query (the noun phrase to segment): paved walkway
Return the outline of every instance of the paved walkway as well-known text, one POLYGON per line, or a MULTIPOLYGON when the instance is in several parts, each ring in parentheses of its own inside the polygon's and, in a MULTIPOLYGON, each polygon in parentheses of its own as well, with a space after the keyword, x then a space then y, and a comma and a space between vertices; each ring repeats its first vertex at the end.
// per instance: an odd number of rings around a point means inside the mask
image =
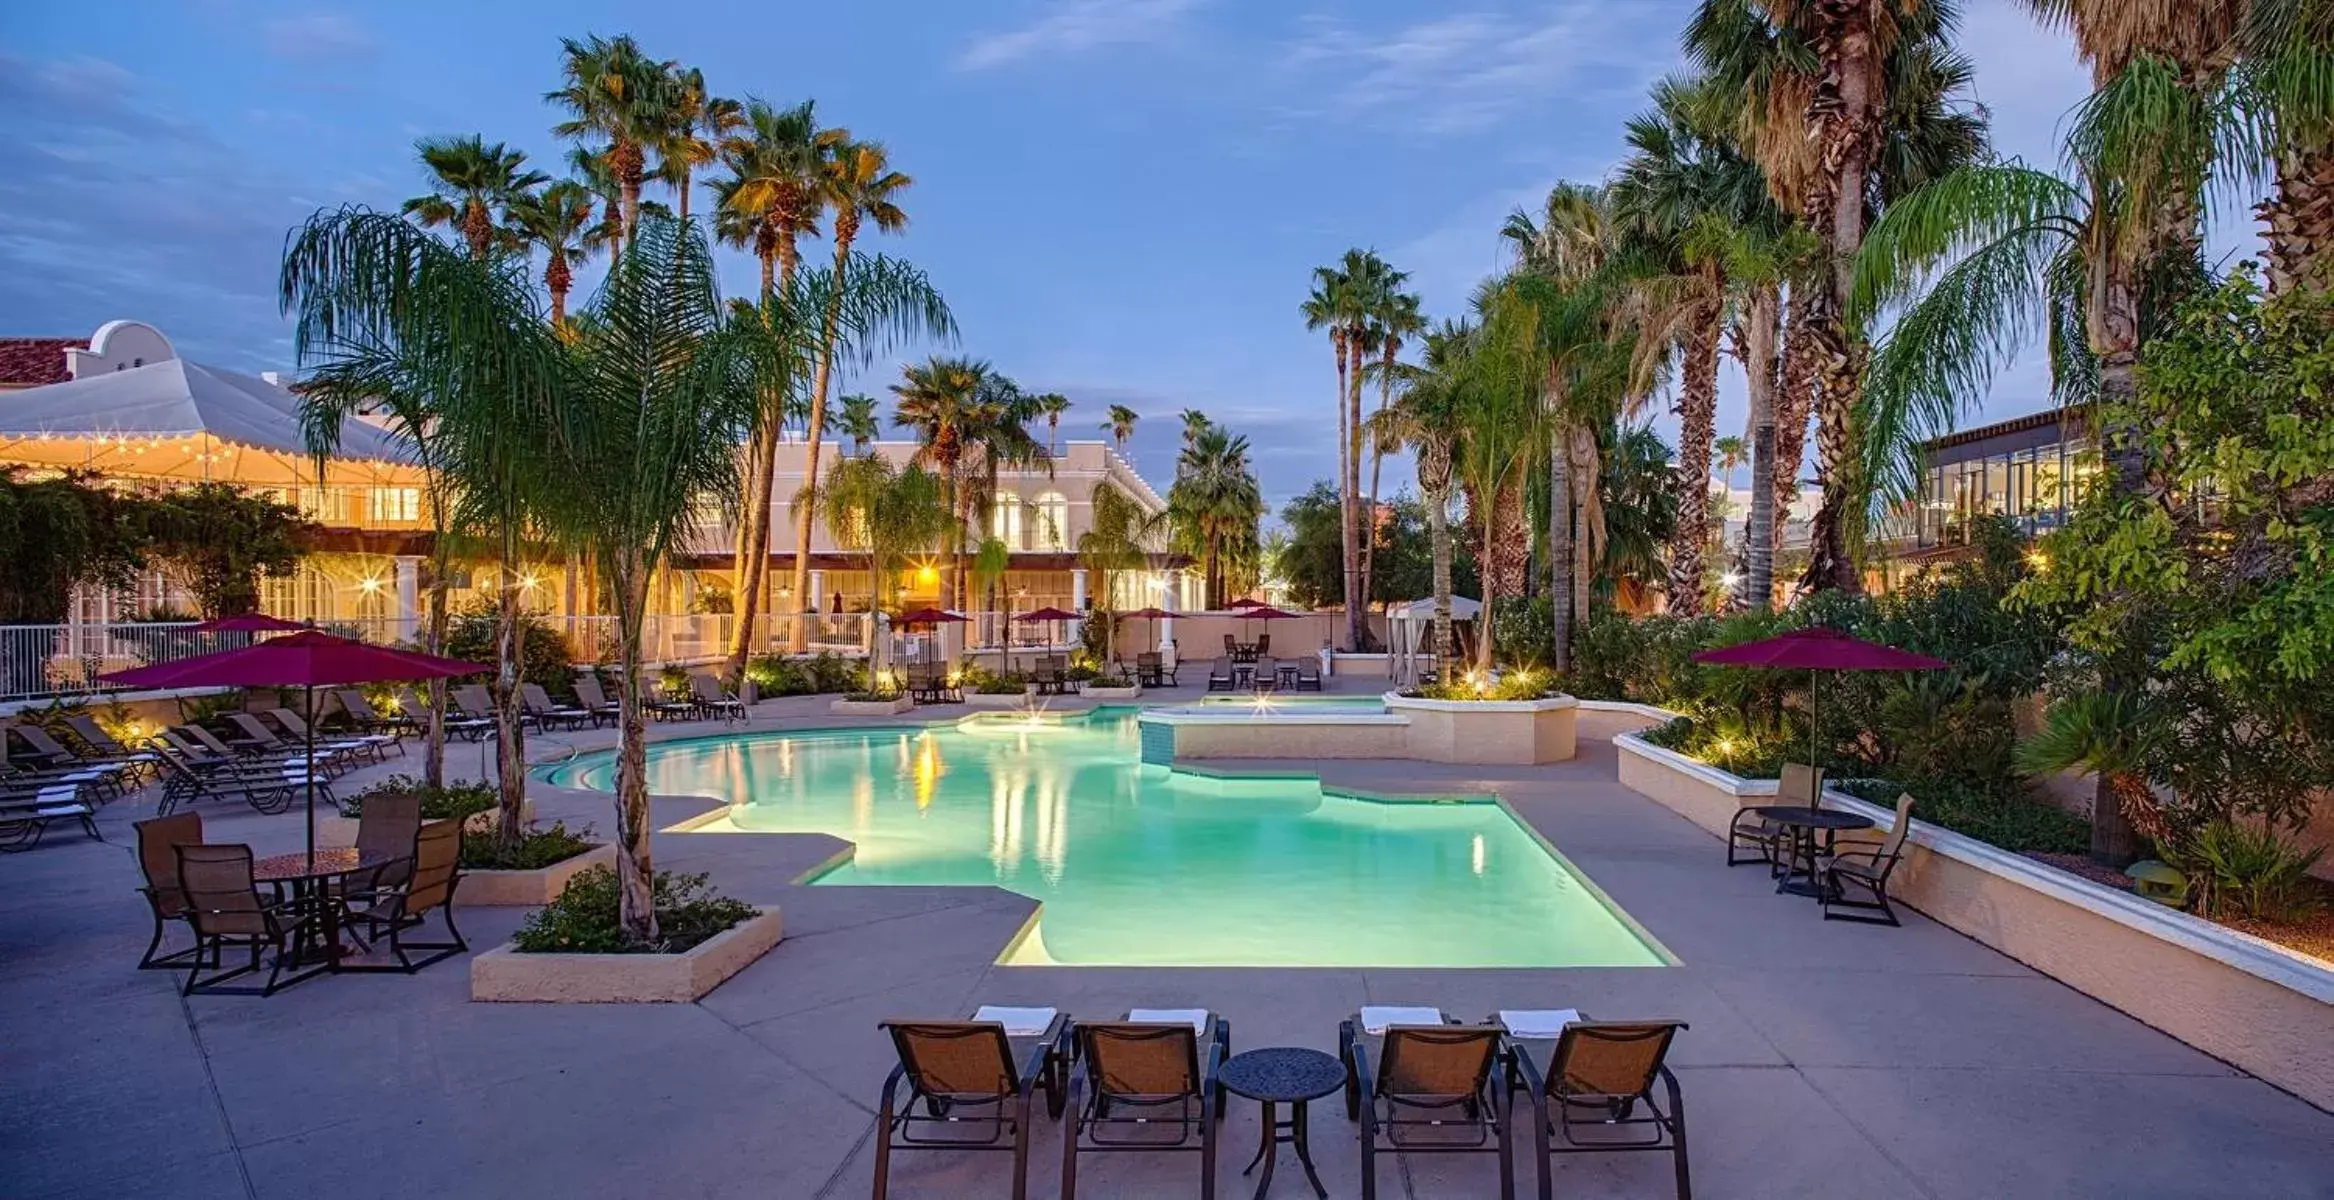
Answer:
MULTIPOLYGON (((1425 1003, 1469 1017, 1500 1007, 1576 1006, 1602 1016, 1672 1015, 1692 1023, 1673 1054, 1687 1095, 1695 1185, 1701 1197, 2334 1196, 2334 1118, 1917 916, 1896 931, 1820 922, 1811 904, 1774 895, 1759 870, 1724 870, 1713 838, 1615 783, 1611 717, 1588 716, 1579 761, 1552 769, 1444 768, 1412 763, 1324 763, 1325 777, 1382 789, 1494 788, 1684 961, 1676 968, 1589 970, 1393 970, 1006 968, 992 962, 1032 909, 1030 901, 990 888, 800 888, 788 881, 838 847, 818 836, 658 834, 659 867, 710 871, 727 892, 786 907, 787 941, 697 1006, 598 1007, 470 1005, 459 958, 414 976, 318 979, 272 999, 176 996, 173 975, 130 970, 147 936, 128 824, 149 808, 133 798, 105 810, 106 846, 57 828, 49 844, 0 862, 0 1194, 12 1197, 647 1196, 859 1197, 869 1194, 871 1113, 889 1058, 874 1023, 886 1016, 959 1016, 979 1002, 1053 1004, 1075 1014, 1114 1014, 1131 1005, 1210 1005, 1233 1019, 1240 1045, 1335 1045, 1335 1023, 1362 1003, 1425 1003)), ((1080 1164, 1088 1196, 1196 1196, 1192 1156, 1109 1155, 1080 1164)), ((896 1160, 894 1196, 1004 1196, 999 1156, 918 1154, 896 1160)), ((1381 1160, 1383 1196, 1480 1197, 1496 1193, 1488 1157, 1381 1160)), ((1668 1196, 1665 1159, 1613 1155, 1562 1163, 1558 1194, 1668 1196)), ((1315 1151, 1332 1196, 1359 1195, 1359 1158, 1339 1104, 1314 1110, 1315 1151)), ((297 847, 299 817, 206 811, 213 840, 248 839, 263 853, 297 847)), ((1256 1145, 1255 1105, 1237 1102, 1224 1128, 1223 1195, 1248 1194, 1237 1173, 1256 1145)), ((1054 1195, 1060 1127, 1042 1120, 1034 1133, 1032 1196, 1054 1195)), ((603 797, 543 792, 542 815, 614 824, 603 797)), ((471 909, 461 919, 474 945, 493 945, 518 924, 517 910, 471 909)), ((814 701, 765 703, 756 727, 826 725, 814 701)), ((678 797, 657 801, 660 826, 703 807, 678 797)), ((1275 1194, 1304 1194, 1285 1170, 1275 1194)))

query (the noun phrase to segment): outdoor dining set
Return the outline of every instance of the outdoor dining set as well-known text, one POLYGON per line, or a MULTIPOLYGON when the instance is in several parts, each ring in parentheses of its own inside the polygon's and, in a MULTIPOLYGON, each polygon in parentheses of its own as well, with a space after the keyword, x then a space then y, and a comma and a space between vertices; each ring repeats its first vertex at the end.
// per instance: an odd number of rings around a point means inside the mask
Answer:
POLYGON ((1651 1152, 1669 1155, 1677 1197, 1691 1196, 1683 1095, 1666 1059, 1685 1022, 1663 1019, 1598 1021, 1572 1009, 1500 1010, 1475 1023, 1455 1020, 1436 1007, 1365 1005, 1337 1027, 1337 1054, 1297 1045, 1235 1051, 1230 1021, 1204 1008, 1133 1008, 1109 1020, 1078 1021, 1055 1008, 983 1005, 963 1019, 881 1021, 898 1059, 879 1095, 873 1195, 887 1197, 896 1153, 921 1150, 992 1151, 1011 1154, 1011 1197, 1026 1200, 1033 1128, 1042 1116, 1060 1123, 1060 1196, 1075 1197, 1082 1156, 1099 1153, 1192 1153, 1199 1159, 1195 1193, 1204 1200, 1215 1197, 1220 1124, 1233 1094, 1261 1104, 1258 1146, 1242 1175, 1256 1174, 1258 1200, 1270 1191, 1281 1144, 1289 1145, 1312 1193, 1327 1200, 1311 1151, 1309 1102, 1341 1094, 1361 1152, 1361 1196, 1375 1200, 1382 1154, 1495 1154, 1500 1198, 1514 1197, 1519 1149, 1535 1162, 1538 1197, 1553 1195, 1551 1160, 1561 1155, 1651 1152))

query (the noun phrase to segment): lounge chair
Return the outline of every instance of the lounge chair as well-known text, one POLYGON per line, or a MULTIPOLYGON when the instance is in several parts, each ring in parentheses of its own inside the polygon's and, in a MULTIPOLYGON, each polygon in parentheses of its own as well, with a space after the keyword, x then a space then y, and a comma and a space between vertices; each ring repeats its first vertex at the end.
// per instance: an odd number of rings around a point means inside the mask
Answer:
POLYGON ((90 756, 100 760, 141 762, 150 766, 153 760, 150 752, 140 751, 122 743, 108 734, 87 714, 65 717, 67 728, 94 753, 90 756))
MULTIPOLYGON (((445 736, 473 742, 479 741, 493 732, 495 725, 491 717, 482 715, 465 715, 452 697, 452 688, 447 688, 444 693, 448 701, 447 710, 440 717, 445 736)), ((397 692, 398 701, 403 711, 414 716, 417 724, 426 730, 429 707, 411 688, 400 688, 397 692)))
POLYGON ((0 851, 9 852, 28 850, 37 846, 52 821, 75 820, 91 839, 104 840, 94 821, 94 808, 85 797, 82 784, 48 784, 32 790, 0 789, 0 851))
MULTIPOLYGON (((368 757, 376 762, 384 760, 386 750, 394 748, 402 758, 405 753, 401 741, 395 735, 375 733, 327 733, 320 729, 315 732, 315 743, 320 747, 327 745, 348 748, 353 754, 368 757)), ((287 707, 268 708, 266 715, 276 720, 293 740, 304 744, 309 735, 310 728, 301 714, 287 707)))
MULTIPOLYGON (((1689 1200, 1691 1193, 1682 1092, 1664 1060, 1676 1034, 1688 1026, 1676 1021, 1609 1022, 1582 1020, 1565 1022, 1543 1061, 1535 1045, 1550 1045, 1542 1040, 1511 1037, 1510 1091, 1524 1090, 1531 1100, 1539 1200, 1550 1200, 1553 1193, 1551 1155, 1666 1151, 1673 1156, 1676 1197, 1689 1200), (1660 1083, 1664 1096, 1656 1097, 1655 1084, 1660 1083)), ((1541 1013, 1539 1017, 1577 1014, 1541 1013)))
MULTIPOLYGON (((985 1008, 968 1021, 884 1021, 880 1025, 892 1038, 899 1062, 886 1079, 879 1109, 873 1193, 877 1200, 887 1197, 890 1160, 893 1151, 926 1149, 1002 1151, 1013 1155, 1013 1199, 1026 1200, 1028 1147, 1035 1091, 1042 1086, 1048 1093, 1048 1108, 1057 1118, 1063 1110, 1069 1045, 1067 1017, 1054 1012, 1017 1054, 1003 1019, 983 1019, 999 1013, 985 1008)), ((1050 1010, 1015 1015, 1042 1017, 1050 1010)))
POLYGON ((1200 1157, 1201 1200, 1213 1200, 1216 1157, 1215 1130, 1225 1111, 1225 1092, 1216 1075, 1231 1052, 1230 1024, 1206 1010, 1134 1010, 1118 1023, 1078 1023, 1073 1029, 1074 1063, 1071 1072, 1063 1131, 1061 1196, 1074 1198, 1079 1154, 1091 1152, 1196 1151, 1200 1157))
MULTIPOLYGON (((178 739, 177 744, 201 750, 209 756, 201 761, 206 770, 226 768, 249 774, 280 773, 288 777, 306 778, 311 772, 309 760, 300 748, 272 750, 244 738, 230 745, 199 725, 175 726, 163 736, 178 739)), ((312 768, 320 779, 330 779, 349 768, 344 757, 321 746, 312 768)))
POLYGON ((1501 1198, 1513 1200, 1514 1167, 1508 1133, 1506 1089, 1498 1086, 1497 1074, 1505 1059, 1505 1030, 1496 1025, 1448 1025, 1437 1010, 1367 1006, 1340 1026, 1340 1043, 1348 1073, 1347 1112, 1359 1122, 1363 1200, 1375 1200, 1377 1153, 1491 1153, 1497 1156, 1501 1198))
POLYGON ((40 726, 20 723, 11 729, 35 750, 38 758, 65 772, 94 771, 104 774, 107 788, 116 794, 129 790, 144 776, 153 770, 153 755, 130 753, 111 755, 99 752, 85 753, 69 748, 40 726))
POLYGON ((252 849, 247 845, 181 845, 176 846, 179 885, 187 906, 187 918, 198 940, 182 995, 213 993, 266 995, 325 971, 330 963, 320 963, 289 978, 283 977, 294 943, 319 921, 320 913, 263 896, 254 878, 252 849), (220 986, 227 981, 259 971, 263 952, 272 950, 267 980, 259 988, 220 986), (248 964, 222 971, 222 951, 231 946, 248 950, 248 964), (215 972, 209 979, 202 978, 206 966, 215 972))
POLYGON ((1818 859, 1819 896, 1825 919, 1896 926, 1900 924, 1889 904, 1887 894, 1888 880, 1902 857, 1904 843, 1908 836, 1914 799, 1908 794, 1899 794, 1892 826, 1880 844, 1868 849, 1845 849, 1818 859), (1870 900, 1852 900, 1845 897, 1848 888, 1870 895, 1870 900), (1879 915, 1858 915, 1870 911, 1879 915))
POLYGON ((621 719, 621 707, 607 698, 599 680, 593 675, 577 675, 574 680, 574 686, 578 699, 578 704, 590 717, 596 728, 604 722, 613 725, 621 719))
POLYGON ((153 921, 153 935, 138 965, 139 969, 185 969, 200 946, 157 956, 169 922, 187 923, 187 904, 179 885, 176 847, 203 844, 201 814, 188 812, 170 816, 153 818, 135 823, 138 860, 146 883, 138 890, 148 903, 153 921))
POLYGON ((1776 794, 1772 799, 1758 796, 1740 796, 1738 812, 1728 831, 1726 862, 1728 866, 1762 863, 1774 868, 1781 865, 1784 838, 1790 836, 1789 829, 1748 810, 1770 804, 1781 806, 1814 806, 1821 792, 1823 774, 1820 769, 1797 763, 1788 763, 1783 766, 1776 794), (1753 856, 1738 858, 1735 851, 1746 846, 1757 851, 1753 856))
POLYGON ((541 685, 529 682, 521 685, 522 712, 534 721, 539 730, 555 725, 568 730, 579 729, 593 719, 590 711, 581 707, 556 704, 541 685))
POLYGON ((749 721, 750 713, 742 701, 724 693, 718 681, 707 675, 692 673, 689 677, 692 697, 699 709, 708 717, 719 716, 724 720, 749 721))
MULTIPOLYGON (((243 731, 244 736, 233 745, 255 747, 257 752, 284 759, 305 761, 306 743, 289 742, 279 737, 252 714, 244 712, 226 714, 226 719, 243 731)), ((314 747, 317 766, 330 771, 344 770, 354 765, 348 760, 360 756, 378 760, 378 749, 361 743, 319 738, 314 747)))
MULTIPOLYGON (((460 822, 449 819, 420 824, 404 848, 410 871, 396 881, 343 899, 350 923, 363 926, 376 937, 384 930, 388 936, 388 948, 402 972, 408 974, 469 949, 453 920, 453 901, 459 880, 460 822), (406 932, 423 926, 431 912, 438 913, 451 941, 423 942, 406 940, 406 932), (407 954, 410 949, 425 952, 418 961, 407 954)), ((357 966, 355 971, 384 970, 390 968, 357 966)), ((372 815, 369 802, 365 816, 372 815)))
POLYGON ((641 681, 642 706, 651 718, 664 721, 698 719, 703 713, 693 693, 683 697, 672 696, 664 690, 661 680, 657 675, 644 671, 641 681))
POLYGON ((500 722, 495 705, 487 687, 483 685, 465 685, 460 687, 449 689, 450 696, 466 718, 483 720, 489 725, 483 737, 499 736, 500 722))
POLYGON ((350 722, 361 732, 376 733, 387 733, 393 736, 402 736, 416 731, 417 725, 413 717, 403 712, 384 715, 375 709, 360 690, 348 689, 334 692, 333 696, 350 722))
POLYGON ((1232 691, 1234 687, 1234 676, 1231 657, 1227 656, 1218 656, 1210 666, 1206 686, 1207 692, 1224 691, 1232 691))
POLYGON ((174 744, 164 743, 170 747, 159 752, 163 771, 163 791, 157 815, 168 815, 173 809, 204 799, 241 799, 263 814, 285 812, 300 795, 306 778, 264 768, 255 770, 231 763, 212 763, 200 768, 174 744))
POLYGON ((1294 690, 1319 692, 1324 690, 1321 670, 1318 658, 1308 657, 1300 657, 1296 662, 1294 690))

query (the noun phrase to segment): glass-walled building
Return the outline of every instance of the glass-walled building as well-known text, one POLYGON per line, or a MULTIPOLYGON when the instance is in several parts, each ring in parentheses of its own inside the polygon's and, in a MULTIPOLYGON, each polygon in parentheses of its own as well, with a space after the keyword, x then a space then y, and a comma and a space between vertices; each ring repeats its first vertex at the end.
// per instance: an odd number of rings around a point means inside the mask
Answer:
POLYGON ((2008 516, 2030 537, 2061 527, 2079 496, 2081 484, 2101 468, 2098 444, 2090 429, 2088 409, 2052 410, 1948 435, 1929 444, 1916 539, 1921 548, 1953 544, 1964 540, 1972 515, 2008 516))

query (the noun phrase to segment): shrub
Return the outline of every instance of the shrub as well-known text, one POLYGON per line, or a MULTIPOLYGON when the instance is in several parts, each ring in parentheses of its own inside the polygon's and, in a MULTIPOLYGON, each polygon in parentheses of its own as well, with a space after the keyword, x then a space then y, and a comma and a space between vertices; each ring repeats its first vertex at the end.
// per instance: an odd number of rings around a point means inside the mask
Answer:
POLYGON ((679 875, 660 871, 652 877, 653 903, 661 939, 652 943, 637 943, 624 936, 620 922, 620 894, 616 871, 600 865, 577 873, 556 901, 529 916, 513 938, 514 950, 524 953, 681 953, 756 915, 755 906, 710 892, 705 874, 679 875))
POLYGON ((1908 793, 1915 797, 1914 817, 2014 852, 2081 853, 2089 847, 2089 823, 2016 789, 2004 792, 1945 777, 1899 781, 1884 779, 1849 779, 1834 784, 1839 790, 1885 807, 1893 805, 1898 795, 1908 793))
POLYGON ((1554 633, 1553 610, 1549 598, 1542 596, 1525 601, 1521 606, 1502 605, 1495 621, 1493 635, 1495 656, 1499 662, 1528 666, 1547 667, 1553 664, 1554 633))
POLYGON ((343 798, 339 806, 343 816, 360 817, 367 798, 387 794, 418 794, 421 798, 421 815, 424 820, 463 819, 496 808, 499 796, 493 785, 485 783, 458 783, 432 787, 420 779, 406 775, 395 775, 388 778, 362 792, 343 798))
POLYGON ((828 652, 820 652, 803 663, 812 691, 819 693, 846 692, 866 686, 867 678, 865 668, 859 663, 828 652))
POLYGON ((1541 699, 1561 692, 1561 679, 1545 669, 1517 668, 1507 670, 1496 679, 1483 681, 1480 685, 1470 675, 1457 677, 1420 688, 1409 689, 1401 694, 1414 698, 1453 701, 1517 701, 1541 699))
POLYGON ((968 692, 987 695, 1019 695, 1027 689, 1028 677, 1021 672, 998 672, 975 666, 967 666, 960 675, 960 688, 968 692))
POLYGON ((761 695, 768 697, 803 694, 813 691, 812 682, 806 669, 796 660, 780 655, 766 654, 749 658, 745 671, 746 677, 754 682, 761 695))
MULTIPOLYGON (((573 698, 573 670, 568 642, 556 629, 531 613, 522 611, 519 618, 520 644, 520 672, 522 681, 541 685, 554 698, 573 698)), ((492 603, 482 601, 466 607, 451 617, 443 655, 447 657, 485 664, 497 663, 496 612, 492 603)))
POLYGON ((667 665, 659 669, 657 687, 662 696, 669 699, 685 698, 691 695, 690 671, 686 668, 676 665, 667 665))
POLYGON ((2305 914, 2313 905, 2309 873, 2323 853, 2323 846, 2304 849, 2282 839, 2272 826, 2221 820, 2208 823, 2178 846, 2164 848, 2172 864, 2188 874, 2199 912, 2209 917, 2218 915, 2231 905, 2243 916, 2257 920, 2286 921, 2305 914))
POLYGON ((568 831, 562 822, 556 822, 548 828, 530 828, 522 831, 518 842, 506 852, 492 833, 464 833, 459 861, 465 870, 531 870, 547 867, 595 849, 600 843, 592 839, 590 826, 578 832, 568 831))

